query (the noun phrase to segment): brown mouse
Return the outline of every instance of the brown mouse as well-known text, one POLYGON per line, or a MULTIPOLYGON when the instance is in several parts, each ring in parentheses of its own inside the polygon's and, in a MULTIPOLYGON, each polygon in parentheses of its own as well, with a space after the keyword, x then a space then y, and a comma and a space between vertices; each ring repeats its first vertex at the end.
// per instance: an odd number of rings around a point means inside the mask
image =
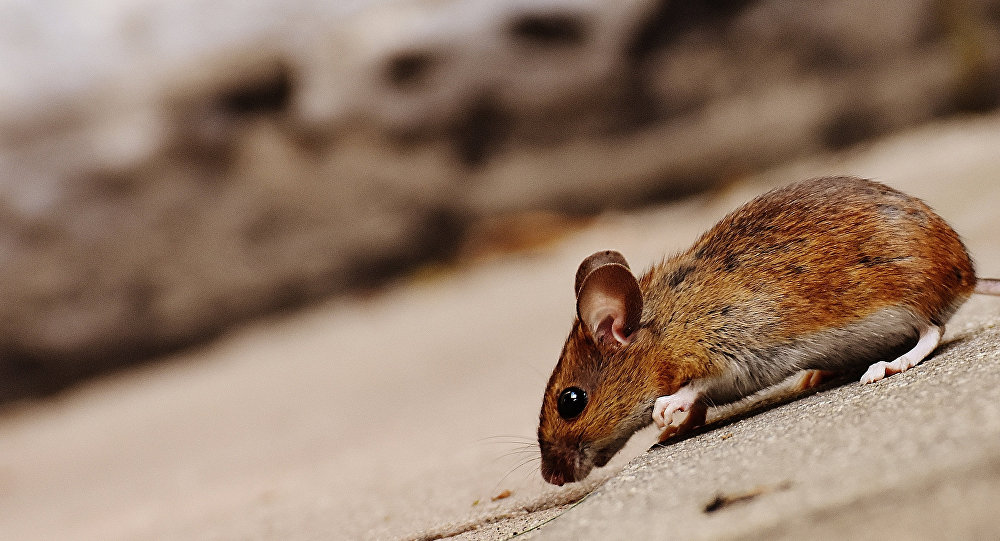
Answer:
POLYGON ((968 251, 950 226, 921 201, 882 184, 857 178, 839 177, 807 180, 768 192, 730 213, 684 252, 665 259, 636 279, 621 253, 601 251, 583 260, 576 275, 577 317, 545 391, 538 430, 542 477, 557 486, 585 478, 594 466, 604 466, 635 432, 654 421, 664 430, 660 440, 703 424, 707 407, 736 401, 803 371, 800 387, 814 386, 825 375, 864 372, 861 381, 868 384, 916 365, 937 346, 947 321, 972 292, 1000 295, 1000 280, 977 279, 968 251), (670 420, 675 411, 687 411, 687 417, 675 427, 670 420))

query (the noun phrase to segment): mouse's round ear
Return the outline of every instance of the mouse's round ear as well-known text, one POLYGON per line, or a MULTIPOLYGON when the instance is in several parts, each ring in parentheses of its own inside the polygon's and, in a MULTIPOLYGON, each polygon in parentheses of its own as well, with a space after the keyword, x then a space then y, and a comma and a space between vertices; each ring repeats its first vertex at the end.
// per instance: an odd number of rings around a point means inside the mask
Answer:
POLYGON ((576 276, 577 308, 578 316, 587 328, 594 343, 601 348, 610 348, 628 344, 639 325, 642 309, 642 296, 636 279, 623 256, 615 251, 601 251, 590 256, 581 263, 576 276))

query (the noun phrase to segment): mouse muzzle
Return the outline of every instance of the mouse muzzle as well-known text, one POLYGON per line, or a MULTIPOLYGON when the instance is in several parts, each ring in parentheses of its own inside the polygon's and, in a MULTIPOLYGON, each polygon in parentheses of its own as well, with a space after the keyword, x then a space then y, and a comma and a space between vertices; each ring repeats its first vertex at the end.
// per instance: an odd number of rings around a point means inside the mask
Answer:
POLYGON ((594 467, 604 467, 624 444, 619 440, 614 440, 609 445, 599 446, 592 444, 572 444, 566 445, 554 444, 540 441, 541 457, 541 473, 544 479, 549 483, 561 486, 566 483, 580 481, 587 477, 594 467))
POLYGON ((595 465, 593 461, 584 450, 576 446, 570 446, 556 445, 540 442, 541 454, 541 475, 548 482, 555 485, 561 486, 568 482, 573 482, 581 480, 587 476, 595 465))

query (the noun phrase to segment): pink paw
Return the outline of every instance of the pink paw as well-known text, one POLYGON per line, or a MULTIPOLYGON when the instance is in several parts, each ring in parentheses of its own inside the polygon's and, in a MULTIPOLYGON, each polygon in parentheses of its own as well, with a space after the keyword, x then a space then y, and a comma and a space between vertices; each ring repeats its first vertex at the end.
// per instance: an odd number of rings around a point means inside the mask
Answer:
POLYGON ((652 414, 653 420, 659 428, 664 429, 659 438, 661 442, 676 434, 681 434, 704 424, 707 412, 707 407, 700 399, 700 394, 687 385, 671 395, 662 396, 656 399, 652 414), (677 425, 672 424, 673 414, 678 411, 687 412, 687 416, 677 425))
POLYGON ((861 383, 866 384, 873 383, 891 375, 903 372, 917 364, 904 356, 890 362, 881 361, 872 364, 861 378, 861 383))
POLYGON ((906 371, 920 362, 926 357, 937 347, 944 332, 944 326, 930 325, 922 330, 915 346, 908 352, 891 362, 880 361, 872 364, 861 378, 861 384, 869 384, 881 380, 887 376, 906 371))
POLYGON ((697 399, 697 393, 691 392, 687 392, 683 389, 674 394, 658 397, 655 402, 652 414, 652 418, 654 422, 661 429, 666 427, 672 423, 673 414, 678 411, 687 412, 693 406, 697 399))

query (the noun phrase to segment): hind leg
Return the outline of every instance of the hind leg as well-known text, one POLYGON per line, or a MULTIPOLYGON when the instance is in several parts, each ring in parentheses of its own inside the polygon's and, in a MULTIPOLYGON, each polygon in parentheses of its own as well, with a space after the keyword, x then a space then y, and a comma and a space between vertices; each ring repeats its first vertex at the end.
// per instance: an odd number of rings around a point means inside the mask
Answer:
POLYGON ((929 325, 921 331, 917 344, 909 351, 892 362, 879 361, 871 365, 859 381, 864 384, 872 383, 890 375, 905 371, 919 363, 933 351, 939 343, 944 331, 944 326, 929 325))
POLYGON ((801 373, 793 386, 793 390, 798 391, 804 391, 815 388, 839 374, 835 371, 821 370, 813 370, 805 370, 801 373))

